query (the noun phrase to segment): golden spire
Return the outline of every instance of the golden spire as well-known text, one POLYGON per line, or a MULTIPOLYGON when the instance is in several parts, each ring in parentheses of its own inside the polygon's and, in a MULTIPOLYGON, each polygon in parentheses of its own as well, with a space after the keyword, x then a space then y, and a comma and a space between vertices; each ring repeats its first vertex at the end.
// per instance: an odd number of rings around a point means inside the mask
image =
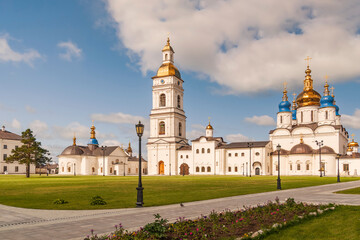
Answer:
POLYGON ((210 117, 208 117, 209 121, 209 123, 207 127, 205 128, 208 129, 213 129, 213 128, 210 123, 210 117))
POLYGON ((73 146, 76 146, 76 140, 75 131, 74 133, 73 142, 73 146))
POLYGON ((324 96, 329 96, 330 94, 328 82, 328 75, 323 76, 325 77, 324 93, 324 96))
POLYGON ((127 150, 128 153, 132 153, 132 150, 131 145, 129 140, 129 144, 127 150))
POLYGON ((90 128, 91 130, 91 137, 89 138, 94 139, 96 138, 95 135, 95 131, 94 120, 92 120, 92 127, 90 128))
POLYGON ((309 65, 308 65, 306 70, 305 71, 306 74, 304 82, 304 91, 308 91, 313 90, 313 81, 311 77, 311 71, 309 67, 309 65))
POLYGON ((284 85, 283 96, 282 100, 284 101, 288 101, 287 91, 286 86, 287 86, 287 82, 286 81, 282 84, 284 85))
POLYGON ((293 95, 292 108, 292 110, 295 110, 296 108, 296 93, 295 92, 291 95, 293 95))
POLYGON ((165 51, 170 51, 174 52, 170 44, 170 39, 168 36, 167 41, 167 42, 162 51, 164 52, 165 51))

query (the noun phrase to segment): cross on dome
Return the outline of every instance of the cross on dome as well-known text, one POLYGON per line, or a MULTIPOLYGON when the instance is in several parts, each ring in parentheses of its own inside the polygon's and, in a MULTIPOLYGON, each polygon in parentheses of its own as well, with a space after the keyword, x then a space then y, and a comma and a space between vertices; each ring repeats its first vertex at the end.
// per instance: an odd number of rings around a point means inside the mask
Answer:
POLYGON ((307 63, 307 67, 309 67, 310 60, 312 59, 312 58, 308 56, 304 59, 307 63))

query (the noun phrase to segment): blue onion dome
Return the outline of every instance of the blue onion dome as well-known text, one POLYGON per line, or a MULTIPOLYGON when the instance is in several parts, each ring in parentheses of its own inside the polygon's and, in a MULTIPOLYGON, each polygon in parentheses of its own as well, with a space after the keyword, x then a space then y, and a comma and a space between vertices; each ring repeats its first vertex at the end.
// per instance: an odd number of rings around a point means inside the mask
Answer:
POLYGON ((332 88, 332 92, 331 96, 333 99, 333 105, 335 108, 336 116, 340 116, 339 112, 339 108, 336 104, 336 102, 334 96, 334 89, 336 88, 332 87, 331 90, 332 88))
POLYGON ((326 82, 324 86, 324 95, 321 99, 320 102, 320 108, 329 107, 334 107, 333 101, 334 103, 334 98, 330 95, 329 86, 326 78, 326 82))
POLYGON ((296 120, 296 115, 297 111, 296 110, 292 110, 292 120, 296 120))
POLYGON ((284 88, 282 101, 280 102, 279 107, 279 112, 290 112, 290 109, 291 105, 289 101, 288 102, 287 92, 286 88, 284 88))

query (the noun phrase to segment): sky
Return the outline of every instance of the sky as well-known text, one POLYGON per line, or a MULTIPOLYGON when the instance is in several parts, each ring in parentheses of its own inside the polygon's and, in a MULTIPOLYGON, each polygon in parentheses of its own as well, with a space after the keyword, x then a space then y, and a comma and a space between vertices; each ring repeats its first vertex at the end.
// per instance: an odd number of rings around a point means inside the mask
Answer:
POLYGON ((175 64, 180 71, 184 82, 184 108, 187 118, 187 138, 191 140, 204 134, 210 116, 215 135, 224 137, 225 141, 269 140, 269 131, 275 127, 275 118, 282 95, 284 81, 288 83, 289 99, 292 100, 292 92, 298 94, 302 91, 306 65, 304 59, 309 55, 312 59, 310 63, 315 89, 322 95, 325 75, 329 76, 329 84, 335 88, 335 98, 342 117, 342 122, 350 134, 354 133, 357 140, 360 136, 360 7, 360 1, 318 1, 296 0, 292 1, 188 0, 138 0, 72 0, 52 1, 0 0, 0 124, 10 131, 18 134, 30 127, 44 147, 48 149, 55 160, 65 147, 70 146, 75 132, 78 145, 86 145, 90 137, 90 127, 94 119, 99 145, 126 145, 131 141, 134 152, 138 152, 135 125, 139 120, 145 123, 144 143, 149 135, 149 117, 152 101, 152 78, 161 64, 162 58, 161 51, 169 35, 175 54, 175 64))

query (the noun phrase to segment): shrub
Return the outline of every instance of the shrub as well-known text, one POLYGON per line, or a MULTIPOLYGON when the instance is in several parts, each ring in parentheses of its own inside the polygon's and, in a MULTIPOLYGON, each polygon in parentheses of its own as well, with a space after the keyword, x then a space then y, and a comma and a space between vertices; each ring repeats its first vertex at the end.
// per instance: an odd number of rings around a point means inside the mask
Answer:
POLYGON ((168 220, 166 219, 160 218, 162 217, 158 214, 154 214, 155 220, 155 221, 144 226, 143 231, 148 232, 150 236, 157 238, 155 239, 160 239, 164 237, 167 230, 166 223, 167 225, 168 220))
POLYGON ((69 202, 63 199, 57 199, 55 200, 54 200, 53 204, 66 204, 69 202))
POLYGON ((96 195, 97 196, 93 196, 91 199, 91 200, 90 204, 93 205, 105 205, 107 204, 105 200, 100 196, 96 195))

